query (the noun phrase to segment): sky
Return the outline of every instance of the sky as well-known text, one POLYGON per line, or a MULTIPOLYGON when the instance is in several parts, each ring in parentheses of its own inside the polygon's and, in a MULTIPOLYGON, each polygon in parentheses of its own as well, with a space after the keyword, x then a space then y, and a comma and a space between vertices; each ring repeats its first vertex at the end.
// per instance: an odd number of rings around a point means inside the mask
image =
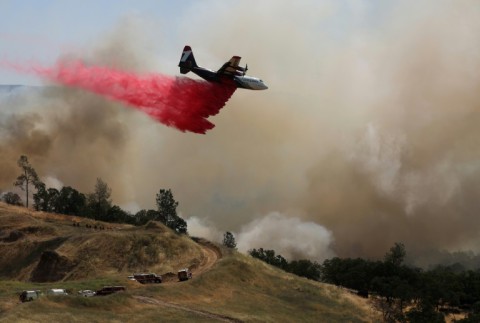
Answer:
MULTIPOLYGON (((101 35, 109 32, 115 28, 121 20, 130 17, 136 17, 149 26, 143 31, 150 34, 153 39, 158 39, 158 43, 144 44, 159 54, 166 51, 170 52, 166 47, 180 46, 184 43, 202 44, 201 37, 193 40, 189 33, 199 24, 210 24, 216 21, 222 21, 227 16, 217 16, 214 11, 208 15, 209 8, 224 8, 228 13, 228 6, 235 6, 235 1, 194 1, 190 0, 170 1, 157 1, 105 0, 99 1, 87 0, 80 3, 51 0, 40 1, 32 0, 15 1, 11 0, 0 0, 0 58, 15 62, 37 62, 52 65, 63 53, 82 51, 96 43, 101 35)), ((321 32, 320 29, 327 30, 333 37, 341 39, 348 33, 353 24, 361 26, 374 26, 380 23, 383 15, 393 9, 398 1, 326 1, 324 7, 332 11, 325 19, 319 19, 318 23, 311 32, 321 32), (357 18, 366 14, 368 19, 357 18)), ((0 70, 0 84, 30 84, 37 85, 42 82, 34 77, 5 70, 0 70)), ((251 13, 229 13, 237 19, 255 17, 254 21, 262 18, 255 11, 272 3, 258 4, 252 1, 247 1, 245 6, 251 9, 251 13)), ((256 29, 255 24, 243 25, 246 35, 254 33, 256 29)), ((243 47, 237 45, 237 40, 220 46, 234 50, 243 47)), ((307 7, 313 5, 313 1, 301 1, 292 7, 307 7)), ((281 2, 278 6, 285 6, 288 2, 281 2)), ((223 26, 217 24, 219 32, 223 26)), ((178 48, 170 53, 177 54, 178 48)), ((279 20, 289 18, 278 16, 279 20)))
MULTIPOLYGON (((162 30, 164 26, 169 26, 168 37, 175 39, 178 34, 178 27, 175 23, 175 17, 181 16, 185 6, 189 7, 192 1, 130 1, 126 0, 114 1, 100 1, 68 2, 57 0, 38 1, 34 0, 20 1, 1 0, 0 5, 0 58, 20 62, 31 61, 49 64, 53 64, 61 54, 71 51, 81 51, 98 41, 98 35, 112 30, 123 18, 137 16, 150 22, 153 30, 148 31, 162 39, 167 34, 162 30)), ((41 84, 37 78, 3 70, 0 73, 0 84, 41 84)))
MULTIPOLYGON (((404 242, 409 252, 420 259, 434 250, 440 252, 468 251, 478 253, 480 221, 476 215, 480 176, 478 148, 480 40, 480 5, 475 1, 353 1, 112 1, 0 1, 0 61, 50 66, 64 57, 79 58, 93 64, 141 73, 179 74, 177 65, 183 45, 191 44, 198 64, 216 70, 233 55, 242 56, 242 65, 248 63, 250 75, 262 78, 269 87, 266 91, 237 90, 218 115, 209 119, 217 126, 205 135, 178 132, 120 103, 78 90, 58 87, 23 97, 8 98, 0 109, 0 153, 0 191, 10 191, 19 154, 27 154, 41 176, 52 185, 70 185, 84 192, 90 192, 99 176, 113 188, 113 202, 132 211, 154 207, 154 195, 161 188, 171 188, 179 203, 180 214, 188 220, 190 233, 219 241, 226 230, 236 234, 240 251, 261 247, 274 249, 289 259, 304 257, 320 261, 332 255, 379 258, 396 242, 404 242)), ((49 84, 36 76, 15 72, 4 65, 0 70, 0 84, 49 84)))

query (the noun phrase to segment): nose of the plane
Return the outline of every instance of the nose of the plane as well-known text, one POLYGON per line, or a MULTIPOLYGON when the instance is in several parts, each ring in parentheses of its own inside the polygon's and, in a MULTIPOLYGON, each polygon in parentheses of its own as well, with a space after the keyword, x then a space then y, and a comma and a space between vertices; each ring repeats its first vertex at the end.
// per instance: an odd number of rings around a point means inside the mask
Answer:
POLYGON ((262 90, 267 89, 268 89, 268 86, 264 83, 262 83, 262 90))

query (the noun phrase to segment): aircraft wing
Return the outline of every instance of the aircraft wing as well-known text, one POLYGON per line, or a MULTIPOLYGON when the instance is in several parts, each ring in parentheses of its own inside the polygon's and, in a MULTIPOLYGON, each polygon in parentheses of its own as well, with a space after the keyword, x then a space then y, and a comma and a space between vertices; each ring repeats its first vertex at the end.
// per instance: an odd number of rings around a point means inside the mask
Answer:
POLYGON ((230 60, 223 65, 217 72, 218 74, 229 75, 235 75, 237 71, 242 71, 245 70, 241 67, 239 67, 239 62, 240 64, 241 57, 237 56, 233 56, 230 60))

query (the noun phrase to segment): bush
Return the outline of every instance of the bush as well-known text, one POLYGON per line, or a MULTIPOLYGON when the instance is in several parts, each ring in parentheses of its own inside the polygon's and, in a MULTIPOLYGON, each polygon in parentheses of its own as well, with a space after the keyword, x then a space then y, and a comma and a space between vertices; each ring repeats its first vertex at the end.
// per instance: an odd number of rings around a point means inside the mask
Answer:
POLYGON ((7 192, 2 196, 2 200, 6 203, 12 205, 23 206, 22 200, 18 194, 11 192, 7 192))

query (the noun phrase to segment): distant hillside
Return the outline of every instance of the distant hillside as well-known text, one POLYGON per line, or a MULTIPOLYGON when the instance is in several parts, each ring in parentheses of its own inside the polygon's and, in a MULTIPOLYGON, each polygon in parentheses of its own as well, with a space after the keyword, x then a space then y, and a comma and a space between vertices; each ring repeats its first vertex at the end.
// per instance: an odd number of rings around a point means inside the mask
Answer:
POLYGON ((270 266, 254 258, 217 246, 202 239, 193 240, 186 236, 179 236, 161 224, 152 222, 143 227, 134 227, 127 225, 115 225, 90 221, 89 225, 96 225, 97 229, 85 227, 88 220, 74 217, 36 212, 0 203, 0 254, 5 255, 0 258, 0 322, 58 322, 62 321, 87 322, 121 321, 136 322, 154 321, 171 322, 185 321, 204 322, 220 321, 235 322, 366 322, 379 321, 379 317, 366 300, 336 287, 297 277, 270 266), (37 300, 27 303, 18 303, 18 293, 25 289, 45 290, 49 288, 64 288, 72 293, 68 296, 44 296, 37 300), (127 292, 110 296, 85 298, 75 295, 78 289, 97 289, 109 284, 126 286, 127 292), (151 271, 164 274, 165 282, 161 284, 142 285, 125 277, 135 271, 151 271), (193 272, 193 279, 185 282, 178 282, 174 274, 179 268, 190 267, 193 272), (81 227, 74 226, 77 221, 81 227))

